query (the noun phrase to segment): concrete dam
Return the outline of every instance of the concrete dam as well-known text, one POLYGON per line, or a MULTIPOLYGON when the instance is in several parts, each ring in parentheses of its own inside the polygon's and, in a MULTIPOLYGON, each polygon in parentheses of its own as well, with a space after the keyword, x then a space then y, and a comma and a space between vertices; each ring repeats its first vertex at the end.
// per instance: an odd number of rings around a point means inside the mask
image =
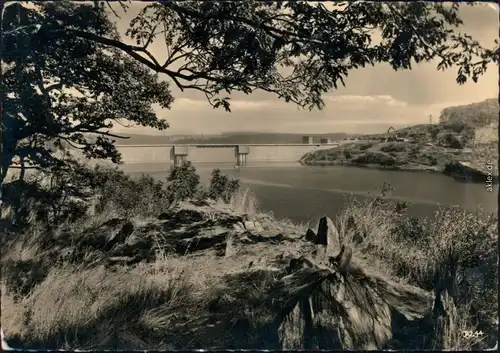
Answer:
POLYGON ((143 163, 179 165, 184 161, 189 161, 194 164, 207 163, 229 163, 242 166, 255 163, 292 162, 297 162, 307 153, 323 149, 329 149, 340 145, 335 142, 312 144, 314 143, 303 144, 247 144, 243 145, 211 144, 183 144, 155 145, 116 145, 117 149, 122 155, 122 159, 125 164, 143 163))

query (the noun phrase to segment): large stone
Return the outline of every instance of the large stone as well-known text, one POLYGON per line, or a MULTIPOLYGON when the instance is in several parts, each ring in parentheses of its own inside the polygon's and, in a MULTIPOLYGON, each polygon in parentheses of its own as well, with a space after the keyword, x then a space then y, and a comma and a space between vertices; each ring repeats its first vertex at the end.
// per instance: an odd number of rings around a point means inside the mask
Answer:
POLYGON ((315 233, 312 229, 308 228, 306 232, 305 237, 306 240, 311 242, 316 243, 316 239, 317 237, 315 233))
POLYGON ((86 232, 80 245, 92 247, 104 251, 108 251, 117 245, 125 243, 126 239, 134 232, 134 226, 132 222, 126 219, 115 218, 107 221, 104 223, 86 232))
POLYGON ((264 230, 262 226, 259 222, 247 221, 245 221, 244 224, 246 230, 252 232, 263 232, 264 230))
POLYGON ((339 233, 337 229, 332 220, 329 217, 325 216, 320 219, 317 230, 316 244, 323 245, 327 247, 328 252, 339 251, 340 247, 340 238, 339 233))
POLYGON ((244 233, 246 231, 245 228, 244 224, 240 222, 238 222, 233 225, 233 229, 236 233, 241 234, 239 233, 244 233))
POLYGON ((374 350, 383 349, 391 340, 405 338, 401 335, 419 324, 420 320, 428 313, 432 298, 428 293, 410 286, 386 281, 381 277, 374 278, 358 268, 354 275, 350 273, 341 275, 334 271, 321 269, 307 261, 305 266, 298 266, 300 258, 292 261, 285 277, 281 281, 287 280, 284 286, 288 291, 286 304, 281 313, 278 334, 281 349, 290 350, 302 349, 315 350, 321 349, 374 350), (325 275, 320 274, 327 271, 325 275))

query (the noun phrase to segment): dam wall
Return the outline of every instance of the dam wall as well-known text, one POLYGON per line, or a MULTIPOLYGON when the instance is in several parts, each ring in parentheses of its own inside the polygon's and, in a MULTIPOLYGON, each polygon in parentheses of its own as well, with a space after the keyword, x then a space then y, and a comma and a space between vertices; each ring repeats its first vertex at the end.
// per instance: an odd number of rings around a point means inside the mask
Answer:
POLYGON ((250 151, 246 160, 247 163, 260 162, 292 162, 299 161, 305 154, 321 149, 328 149, 336 146, 330 145, 302 145, 273 146, 261 146, 263 145, 250 146, 250 151))
POLYGON ((287 162, 297 162, 306 154, 316 150, 332 148, 338 146, 338 143, 329 143, 327 144, 274 144, 230 145, 129 145, 118 145, 117 148, 122 155, 122 159, 125 164, 145 163, 158 164, 169 164, 174 165, 184 161, 189 161, 194 164, 207 163, 232 163, 242 165, 256 163, 287 162))

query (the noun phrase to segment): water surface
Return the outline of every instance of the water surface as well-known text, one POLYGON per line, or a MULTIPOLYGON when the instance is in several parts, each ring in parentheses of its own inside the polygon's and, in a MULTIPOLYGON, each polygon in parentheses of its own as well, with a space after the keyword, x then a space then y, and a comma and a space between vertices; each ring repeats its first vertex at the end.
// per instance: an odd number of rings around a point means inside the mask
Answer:
MULTIPOLYGON (((389 197, 393 202, 406 201, 409 205, 409 214, 418 217, 431 216, 440 206, 457 205, 474 212, 478 206, 489 212, 497 212, 498 185, 494 186, 493 192, 486 191, 486 184, 460 182, 439 173, 421 172, 391 171, 362 168, 337 166, 323 167, 307 167, 292 163, 286 164, 272 164, 253 165, 236 169, 231 165, 200 164, 195 165, 203 183, 209 181, 211 171, 215 168, 221 169, 223 173, 240 180, 243 187, 250 187, 258 199, 260 208, 267 211, 272 211, 275 216, 301 222, 313 221, 324 215, 335 217, 345 205, 348 197, 352 195, 361 200, 379 193, 384 182, 389 182, 396 188, 389 197)), ((134 176, 138 176, 144 173, 159 179, 165 179, 168 166, 144 164, 123 165, 124 170, 134 176)))

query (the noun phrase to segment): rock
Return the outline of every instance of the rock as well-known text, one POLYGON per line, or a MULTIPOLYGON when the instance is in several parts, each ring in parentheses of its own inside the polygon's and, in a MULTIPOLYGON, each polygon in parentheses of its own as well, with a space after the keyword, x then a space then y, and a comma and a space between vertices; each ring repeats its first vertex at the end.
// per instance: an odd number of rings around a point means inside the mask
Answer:
POLYGON ((346 245, 342 245, 340 251, 340 252, 337 256, 329 258, 329 263, 333 265, 336 265, 339 271, 343 274, 347 273, 349 269, 350 264, 352 257, 352 249, 349 247, 344 246, 346 245))
POLYGON ((247 230, 245 230, 245 225, 243 223, 239 222, 233 225, 233 229, 235 232, 239 234, 239 233, 243 233, 247 230))
POLYGON ((175 252, 179 254, 184 254, 190 252, 199 251, 208 249, 212 248, 216 250, 221 248, 223 246, 225 247, 226 240, 229 235, 229 231, 224 233, 208 237, 204 236, 196 236, 192 238, 182 239, 175 244, 175 252))
POLYGON ((86 232, 80 245, 84 247, 88 246, 103 251, 108 251, 117 245, 124 243, 129 236, 133 233, 134 229, 133 223, 126 219, 114 218, 86 232))
POLYGON ((308 228, 306 232, 305 237, 306 240, 311 242, 316 243, 316 239, 317 237, 314 231, 309 228, 308 228))
POLYGON ((245 221, 244 224, 246 230, 252 232, 263 232, 264 230, 262 226, 259 222, 247 221, 245 221))
POLYGON ((235 255, 237 251, 234 245, 233 237, 230 235, 229 235, 226 240, 224 255, 226 257, 230 257, 235 255))
POLYGON ((165 212, 161 213, 158 217, 157 216, 158 220, 167 220, 171 218, 172 216, 172 214, 167 212, 165 212))
POLYGON ((303 257, 291 261, 286 275, 279 280, 289 292, 281 294, 287 299, 278 319, 279 324, 278 336, 282 350, 295 350, 299 349, 316 350, 322 349, 365 350, 382 349, 393 339, 400 339, 399 334, 401 327, 405 330, 416 325, 427 315, 431 306, 432 297, 424 291, 418 291, 412 286, 385 281, 381 277, 371 281, 369 275, 357 268, 355 275, 349 274, 342 276, 336 272, 319 268, 303 257), (409 308, 412 313, 406 313, 409 308))
POLYGON ((325 216, 320 219, 317 232, 316 243, 322 245, 326 246, 328 252, 334 251, 338 251, 340 248, 340 237, 337 229, 332 220, 329 217, 325 216))
POLYGON ((116 246, 117 244, 121 244, 124 243, 127 238, 132 234, 134 230, 134 226, 132 222, 128 221, 126 221, 121 227, 119 231, 109 236, 104 248, 105 251, 109 250, 116 246))

